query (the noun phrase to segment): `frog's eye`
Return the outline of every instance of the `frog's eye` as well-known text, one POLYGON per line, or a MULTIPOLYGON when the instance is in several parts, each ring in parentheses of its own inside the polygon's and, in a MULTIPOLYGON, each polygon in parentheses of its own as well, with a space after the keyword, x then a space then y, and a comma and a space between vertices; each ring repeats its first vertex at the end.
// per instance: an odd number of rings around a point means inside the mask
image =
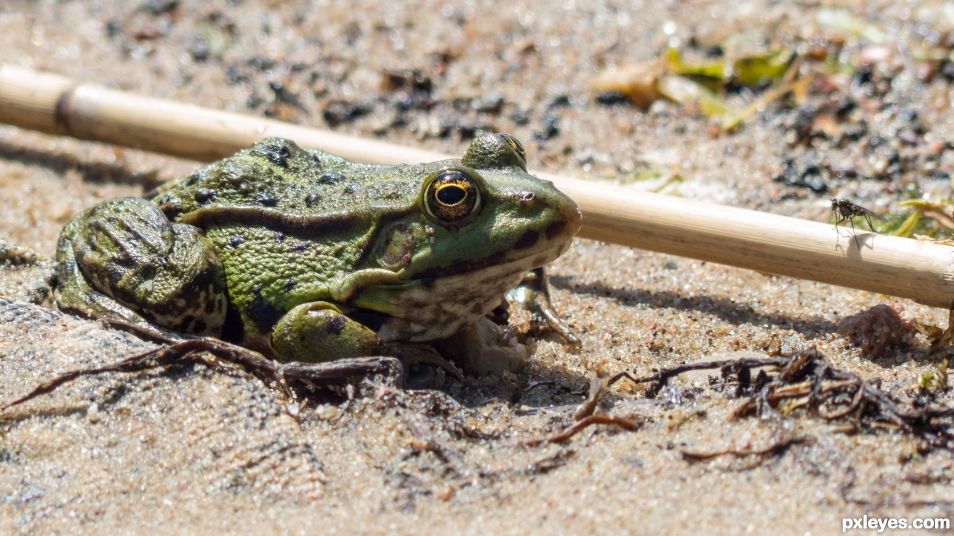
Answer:
POLYGON ((524 148, 520 142, 516 138, 509 134, 501 133, 500 136, 504 138, 518 157, 526 163, 526 153, 524 148))
POLYGON ((479 190, 472 176, 465 171, 452 169, 439 172, 427 185, 425 193, 425 207, 429 215, 441 223, 458 223, 475 213, 479 207, 480 197, 479 190))

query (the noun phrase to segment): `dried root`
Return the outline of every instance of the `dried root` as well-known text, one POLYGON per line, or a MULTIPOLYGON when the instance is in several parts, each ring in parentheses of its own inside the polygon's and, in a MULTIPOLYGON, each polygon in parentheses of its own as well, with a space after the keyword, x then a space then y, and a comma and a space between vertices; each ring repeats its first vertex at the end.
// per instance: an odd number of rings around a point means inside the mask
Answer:
POLYGON ((305 389, 343 383, 352 378, 382 374, 391 384, 403 385, 403 367, 397 358, 381 356, 347 359, 323 363, 305 363, 299 362, 279 363, 251 350, 213 338, 196 338, 183 340, 132 356, 106 366, 69 371, 44 382, 22 397, 0 405, 0 410, 5 410, 51 392, 63 385, 79 378, 115 372, 134 372, 163 367, 185 362, 199 362, 224 373, 233 374, 238 370, 243 370, 257 377, 270 387, 277 387, 292 399, 295 389, 305 389))

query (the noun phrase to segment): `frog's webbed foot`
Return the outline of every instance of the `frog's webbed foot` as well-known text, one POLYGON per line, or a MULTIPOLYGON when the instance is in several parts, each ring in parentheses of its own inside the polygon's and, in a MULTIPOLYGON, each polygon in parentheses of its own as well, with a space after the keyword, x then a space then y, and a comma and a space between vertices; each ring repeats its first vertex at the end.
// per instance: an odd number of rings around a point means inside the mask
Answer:
POLYGON ((36 264, 40 257, 31 249, 0 239, 0 264, 7 264, 16 266, 23 265, 29 265, 36 264))
POLYGON ((442 353, 449 356, 467 372, 476 375, 499 375, 505 371, 520 372, 524 370, 529 352, 528 348, 516 340, 507 329, 496 324, 487 318, 481 318, 476 322, 463 328, 451 337, 435 343, 438 350, 442 353))
POLYGON ((507 301, 528 310, 537 322, 545 323, 547 327, 562 337, 567 344, 574 350, 582 349, 582 342, 557 315, 553 308, 550 295, 549 281, 545 269, 541 267, 528 272, 518 286, 507 293, 507 301))
POLYGON ((232 376, 239 369, 254 375, 270 387, 281 389, 288 397, 294 398, 293 388, 327 387, 348 382, 353 379, 379 375, 383 375, 387 383, 399 387, 403 385, 403 366, 397 358, 380 356, 343 359, 324 363, 304 363, 300 362, 280 363, 267 358, 260 353, 220 340, 206 337, 183 340, 123 359, 105 366, 69 371, 44 382, 22 397, 0 405, 0 410, 5 410, 52 391, 78 378, 116 372, 134 372, 173 365, 180 362, 195 361, 232 376))
POLYGON ((181 340, 182 336, 176 333, 159 327, 149 322, 139 314, 109 297, 93 289, 83 276, 76 262, 60 262, 56 268, 57 285, 54 293, 57 303, 61 309, 99 320, 112 327, 131 332, 150 340, 165 343, 171 343, 181 340))
POLYGON ((155 325, 146 320, 143 316, 93 288, 82 274, 77 263, 71 259, 57 264, 55 277, 57 282, 53 295, 58 305, 62 310, 75 313, 104 322, 108 326, 130 332, 152 341, 163 343, 173 343, 183 339, 182 335, 155 325))

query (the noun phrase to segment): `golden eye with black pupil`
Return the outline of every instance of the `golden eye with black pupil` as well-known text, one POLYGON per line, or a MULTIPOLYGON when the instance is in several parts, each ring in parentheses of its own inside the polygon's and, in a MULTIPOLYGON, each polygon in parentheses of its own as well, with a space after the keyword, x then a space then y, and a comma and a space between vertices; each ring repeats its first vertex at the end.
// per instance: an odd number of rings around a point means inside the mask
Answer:
POLYGON ((526 155, 525 150, 521 143, 514 137, 512 135, 503 133, 504 134, 500 134, 508 143, 514 152, 519 156, 521 160, 526 161, 526 155))
POLYGON ((480 194, 474 179, 465 171, 452 169, 439 172, 429 183, 425 192, 425 208, 431 217, 442 223, 459 223, 475 212, 479 208, 480 194))

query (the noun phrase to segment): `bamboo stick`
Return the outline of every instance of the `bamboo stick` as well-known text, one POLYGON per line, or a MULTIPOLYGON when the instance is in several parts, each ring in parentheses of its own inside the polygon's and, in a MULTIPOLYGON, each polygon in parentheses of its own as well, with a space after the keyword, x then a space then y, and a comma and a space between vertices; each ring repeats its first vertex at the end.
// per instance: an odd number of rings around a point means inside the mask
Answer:
MULTIPOLYGON (((954 248, 943 245, 841 228, 837 231, 832 225, 643 192, 635 192, 614 185, 534 172, 539 177, 549 179, 578 203, 584 215, 582 237, 762 271, 909 298, 927 305, 948 308, 954 304, 954 248)), ((265 136, 289 137, 304 147, 319 148, 356 161, 384 163, 418 162, 445 159, 448 155, 354 137, 271 120, 141 96, 4 64, 0 69, 0 122, 60 135, 112 143, 204 161, 227 156, 265 136)))

